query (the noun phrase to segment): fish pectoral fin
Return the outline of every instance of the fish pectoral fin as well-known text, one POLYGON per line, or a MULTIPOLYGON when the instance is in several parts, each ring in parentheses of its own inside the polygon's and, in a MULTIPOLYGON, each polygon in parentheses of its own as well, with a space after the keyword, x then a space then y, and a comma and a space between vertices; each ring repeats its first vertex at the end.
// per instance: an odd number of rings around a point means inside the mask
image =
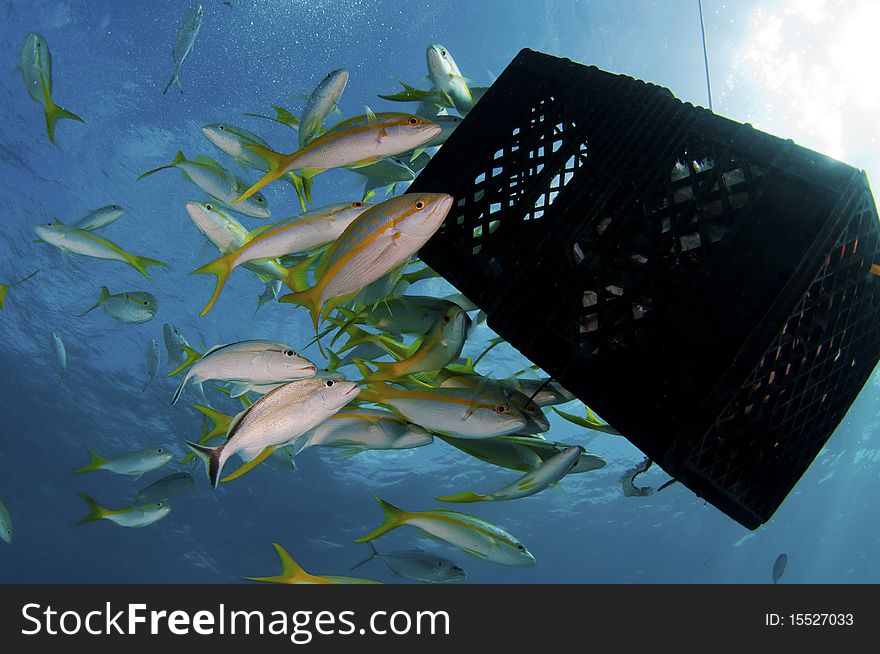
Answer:
POLYGON ((253 384, 246 382, 241 383, 237 383, 230 385, 229 390, 229 395, 233 398, 237 398, 249 392, 253 389, 253 384))
POLYGON ((346 460, 363 452, 369 449, 359 445, 355 446, 350 446, 342 448, 342 451, 333 458, 337 461, 341 461, 346 460))

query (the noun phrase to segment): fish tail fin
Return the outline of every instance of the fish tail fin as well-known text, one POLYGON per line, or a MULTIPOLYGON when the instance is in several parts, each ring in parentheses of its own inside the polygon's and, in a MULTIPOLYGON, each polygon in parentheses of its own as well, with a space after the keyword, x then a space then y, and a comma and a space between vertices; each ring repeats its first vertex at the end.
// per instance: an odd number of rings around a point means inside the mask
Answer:
POLYGON ((269 583, 284 583, 288 584, 297 583, 310 577, 293 559, 289 553, 281 546, 277 543, 272 544, 278 554, 282 567, 281 574, 268 577, 243 577, 248 580, 269 583))
POLYGON ((90 513, 75 524, 80 525, 99 520, 103 518, 108 514, 107 510, 96 502, 88 495, 84 493, 79 493, 79 496, 87 503, 90 513))
POLYGON ((177 402, 191 377, 191 373, 189 371, 183 379, 175 391, 172 398, 171 405, 174 406, 177 402))
POLYGON ((78 314, 78 317, 82 317, 89 313, 93 310, 99 307, 109 296, 109 291, 106 286, 101 286, 100 294, 97 302, 88 309, 82 313, 78 314))
POLYGON ((371 384, 382 381, 394 379, 398 378, 405 374, 404 368, 399 361, 389 362, 383 362, 369 361, 370 364, 376 368, 375 372, 366 366, 366 360, 362 359, 355 359, 354 362, 363 378, 359 383, 367 384, 371 384))
POLYGON ((282 154, 265 147, 255 144, 249 144, 244 147, 254 152, 264 159, 269 166, 269 171, 249 188, 240 196, 233 201, 233 205, 239 203, 249 198, 261 189, 282 176, 286 173, 294 159, 296 153, 288 155, 282 154))
POLYGON ((176 74, 173 74, 169 80, 166 84, 163 90, 163 95, 165 95, 174 82, 174 81, 177 76, 176 74))
POLYGON ((297 304, 308 308, 311 316, 316 336, 316 342, 322 355, 326 357, 325 352, 321 344, 318 326, 322 311, 321 290, 318 286, 314 286, 303 291, 289 293, 279 298, 279 302, 297 304))
POLYGON ((136 178, 136 182, 142 179, 162 170, 173 168, 186 160, 186 158, 182 151, 179 150, 170 164, 161 166, 150 170, 143 173, 136 178))
POLYGON ((90 457, 90 462, 86 465, 74 471, 79 473, 99 470, 107 461, 93 450, 87 447, 87 451, 90 457))
POLYGON ((216 276, 215 288, 212 296, 199 315, 204 316, 209 312, 216 302, 234 268, 234 262, 237 255, 237 251, 233 251, 193 271, 192 274, 211 274, 216 276))
POLYGON ((213 423, 214 429, 212 429, 210 433, 220 428, 227 428, 232 418, 232 416, 223 413, 207 406, 197 404, 192 406, 198 411, 208 418, 213 423))
POLYGON ((319 255, 315 255, 306 258, 287 269, 282 282, 295 293, 299 293, 308 289, 308 273, 315 260, 319 255))
POLYGON ((212 487, 216 488, 219 481, 219 477, 222 467, 221 460, 221 455, 226 443, 215 448, 212 448, 187 441, 184 442, 190 449, 197 456, 205 463, 208 477, 212 487))
POLYGON ((457 494, 445 496, 436 496, 435 499, 442 502, 463 503, 468 503, 485 501, 488 497, 487 495, 483 495, 470 491, 467 491, 457 494))
POLYGON ((288 178, 296 193, 303 212, 307 211, 307 201, 305 189, 305 184, 303 179, 301 176, 297 175, 291 171, 288 174, 288 178))
POLYGON ((327 371, 333 371, 338 370, 341 364, 341 359, 336 352, 329 349, 326 352, 328 362, 327 367, 327 371))
POLYGON ((85 122, 81 117, 55 104, 51 97, 46 97, 45 112, 47 132, 51 143, 55 144, 54 134, 56 125, 59 120, 64 119, 75 120, 81 122, 85 122))
POLYGON ((167 374, 167 376, 175 376, 190 366, 202 357, 202 354, 187 345, 181 346, 187 358, 176 368, 167 374))
POLYGON ((357 399, 362 402, 381 404, 387 400, 388 394, 392 389, 389 385, 383 382, 370 384, 362 388, 357 399))
POLYGON ((374 497, 383 510, 385 517, 385 521, 378 528, 366 535, 355 540, 355 542, 368 542, 400 526, 404 523, 408 516, 406 512, 376 496, 374 497))
POLYGON ((371 553, 369 557, 363 560, 350 568, 351 571, 369 562, 379 556, 379 552, 371 541, 367 542, 371 550, 371 553))
POLYGON ((140 256, 125 252, 124 251, 123 255, 127 263, 134 268, 149 280, 152 281, 148 272, 146 271, 148 266, 169 268, 169 265, 159 260, 140 256))

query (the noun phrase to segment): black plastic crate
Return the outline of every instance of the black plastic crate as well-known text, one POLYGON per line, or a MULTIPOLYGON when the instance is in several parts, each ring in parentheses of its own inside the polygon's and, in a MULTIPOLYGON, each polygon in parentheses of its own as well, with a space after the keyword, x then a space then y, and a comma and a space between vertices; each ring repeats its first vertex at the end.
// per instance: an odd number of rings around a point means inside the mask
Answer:
POLYGON ((416 180, 410 191, 450 192, 458 201, 440 230, 421 251, 422 258, 488 314, 489 326, 600 414, 672 476, 742 524, 752 529, 769 519, 840 422, 880 358, 880 280, 870 269, 880 259, 877 211, 864 173, 837 161, 678 100, 667 89, 524 49, 501 75, 416 180))

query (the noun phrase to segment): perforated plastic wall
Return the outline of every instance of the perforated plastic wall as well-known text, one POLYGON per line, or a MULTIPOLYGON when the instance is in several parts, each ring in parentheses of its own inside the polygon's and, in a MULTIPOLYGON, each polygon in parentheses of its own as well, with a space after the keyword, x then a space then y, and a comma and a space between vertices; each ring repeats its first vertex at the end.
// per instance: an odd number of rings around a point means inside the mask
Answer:
POLYGON ((880 319, 880 279, 869 270, 880 258, 876 209, 864 175, 849 166, 675 99, 666 89, 524 49, 506 69, 410 188, 454 194, 457 204, 420 256, 488 314, 489 325, 583 400, 673 476, 751 529, 770 517, 836 427, 880 358, 880 332, 869 328, 880 319))

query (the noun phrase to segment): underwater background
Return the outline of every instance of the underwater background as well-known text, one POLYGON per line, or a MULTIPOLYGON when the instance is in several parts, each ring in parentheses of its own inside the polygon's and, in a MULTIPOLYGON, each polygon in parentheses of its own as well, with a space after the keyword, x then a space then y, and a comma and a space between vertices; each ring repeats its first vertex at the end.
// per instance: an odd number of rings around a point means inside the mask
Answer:
MULTIPOLYGON (((434 495, 499 488, 520 475, 482 463, 437 440, 431 446, 398 452, 367 452, 340 462, 332 450, 310 449, 298 457, 296 471, 268 462, 239 482, 212 490, 199 462, 169 465, 137 481, 105 472, 74 474, 88 459, 86 445, 106 456, 156 446, 184 456, 183 439, 198 438, 201 418, 186 402, 169 405, 178 381, 169 377, 161 325, 174 324, 196 348, 257 337, 285 342, 322 364, 316 346, 302 349, 314 334, 305 310, 271 302, 254 313, 262 286, 253 275, 235 274, 210 315, 197 317, 213 282, 189 272, 216 256, 189 219, 183 204, 208 198, 172 169, 136 183, 139 173, 170 162, 179 148, 189 156, 208 153, 251 181, 257 178, 217 151, 199 131, 205 123, 228 122, 255 131, 285 152, 295 149, 292 131, 242 113, 268 113, 273 103, 300 110, 302 99, 330 69, 347 67, 351 76, 340 106, 344 115, 406 107, 376 98, 425 77, 425 46, 440 42, 452 52, 464 76, 485 87, 524 46, 668 86, 682 101, 707 104, 697 0, 594 2, 558 1, 205 0, 202 30, 180 73, 183 89, 161 94, 171 72, 170 49, 189 0, 0 1, 0 202, 2 206, 0 281, 9 283, 40 268, 40 274, 9 292, 0 320, 0 492, 13 517, 14 543, 0 543, 0 582, 233 582, 277 573, 278 559, 270 544, 280 542, 310 573, 343 575, 370 552, 353 541, 382 522, 373 494, 413 511, 438 507, 434 495), (73 220, 113 202, 127 211, 103 233, 130 251, 166 261, 172 268, 151 270, 152 284, 125 265, 72 256, 35 242, 34 225, 73 220), (199 484, 194 492, 171 500, 172 514, 146 529, 125 529, 103 522, 74 526, 88 511, 77 493, 86 492, 107 507, 125 507, 146 484, 177 470, 192 472, 199 484), (86 121, 58 123, 55 148, 47 140, 42 109, 29 98, 19 74, 13 74, 25 36, 34 30, 44 36, 53 54, 54 100, 86 121), (102 284, 114 292, 149 290, 160 301, 157 317, 143 325, 122 324, 100 310, 76 317, 96 301, 102 284), (160 343, 160 372, 148 386, 146 348, 152 338, 160 343), (52 347, 52 331, 64 337, 69 367, 62 379, 52 347)), ((398 529, 375 543, 382 552, 419 546, 456 560, 476 583, 677 582, 770 582, 772 564, 780 552, 789 555, 783 582, 879 582, 880 529, 875 516, 880 485, 880 381, 875 374, 815 462, 770 522, 751 533, 678 484, 646 497, 624 497, 619 477, 644 457, 623 438, 585 430, 550 414, 549 439, 581 444, 608 463, 601 469, 564 478, 562 494, 550 490, 522 500, 455 507, 499 525, 525 543, 538 561, 532 567, 506 567, 473 558, 441 543, 419 539, 415 530, 398 529)), ((871 1, 703 2, 715 111, 863 168, 876 194, 880 181, 879 6, 871 1)), ((329 171, 316 181, 314 206, 361 196, 362 179, 347 171, 329 171)), ((529 364, 504 344, 488 354, 480 370, 502 378, 529 364)), ((299 210, 290 186, 278 184, 263 190, 277 219, 299 210)), ((377 561, 358 569, 358 575, 386 582, 404 582, 377 561)), ((483 324, 465 346, 465 353, 478 354, 494 334, 483 324)), ((429 279, 410 291, 442 295, 453 290, 429 279)), ((656 488, 669 478, 654 467, 636 482, 656 488)), ((212 392, 212 404, 231 413, 236 403, 212 392)), ((241 216, 250 229, 263 222, 241 216)))

